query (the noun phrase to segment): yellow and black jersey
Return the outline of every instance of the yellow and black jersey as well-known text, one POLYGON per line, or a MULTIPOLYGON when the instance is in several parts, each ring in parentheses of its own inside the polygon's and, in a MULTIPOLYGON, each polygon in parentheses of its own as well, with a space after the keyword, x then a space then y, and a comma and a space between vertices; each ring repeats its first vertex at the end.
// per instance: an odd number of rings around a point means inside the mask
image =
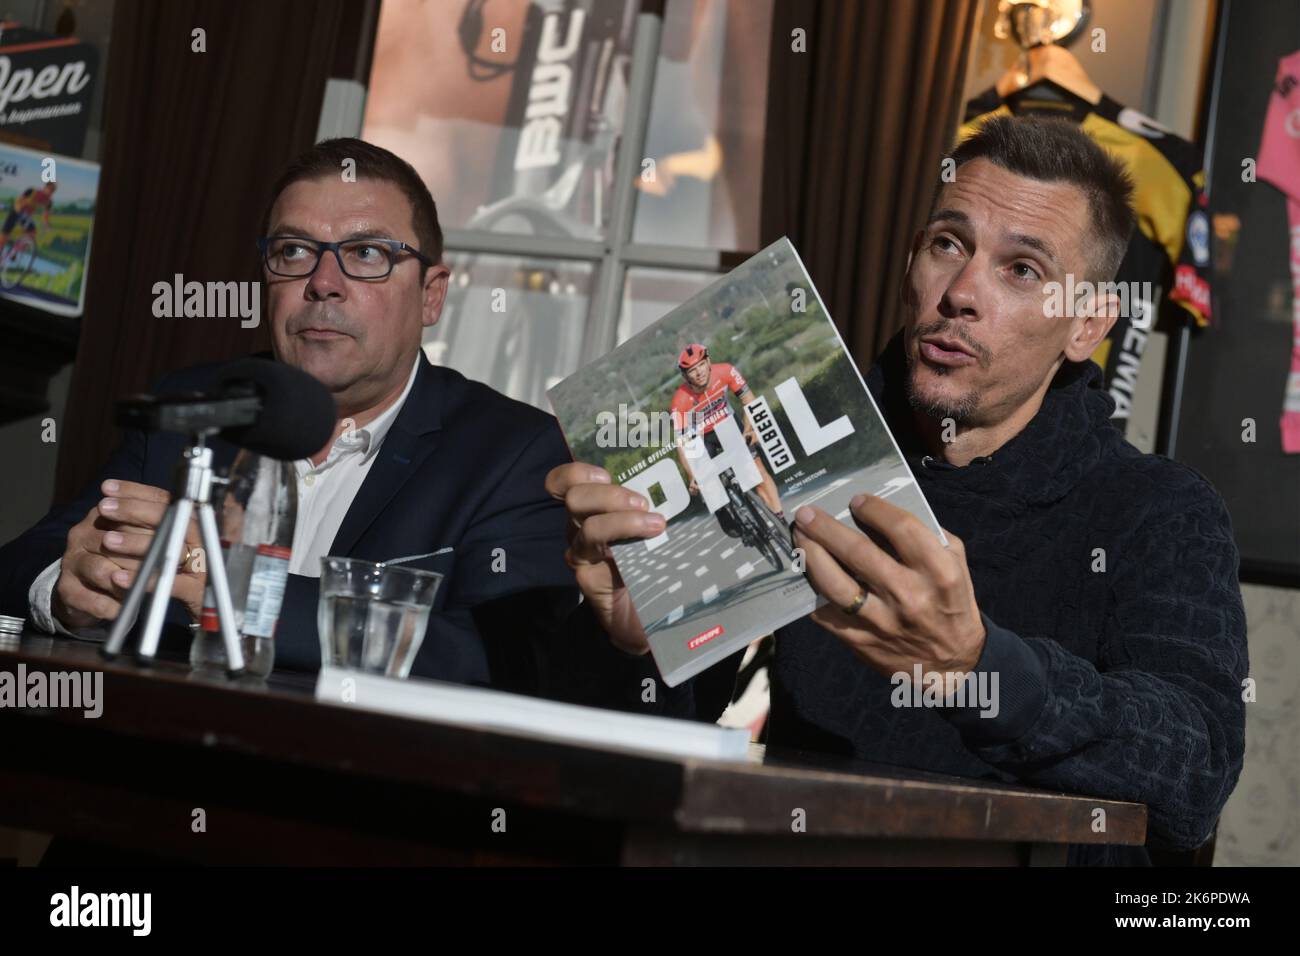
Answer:
POLYGON ((1149 331, 1159 317, 1166 324, 1178 320, 1180 310, 1201 327, 1210 322, 1210 233, 1201 152, 1196 146, 1146 116, 1104 95, 1096 106, 1077 98, 1049 99, 1028 88, 1004 99, 992 88, 967 103, 966 118, 958 136, 958 143, 971 135, 982 122, 995 115, 1058 115, 1078 122, 1085 133, 1123 163, 1134 182, 1134 206, 1138 225, 1116 278, 1136 292, 1150 290, 1151 296, 1139 295, 1092 357, 1105 370, 1107 386, 1116 402, 1115 419, 1128 419, 1141 358, 1149 331))

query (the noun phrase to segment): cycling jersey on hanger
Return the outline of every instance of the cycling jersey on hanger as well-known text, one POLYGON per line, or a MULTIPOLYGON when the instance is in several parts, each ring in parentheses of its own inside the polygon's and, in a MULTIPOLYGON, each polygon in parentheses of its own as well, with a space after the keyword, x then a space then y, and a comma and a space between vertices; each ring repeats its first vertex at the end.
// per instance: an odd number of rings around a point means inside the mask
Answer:
POLYGON ((1289 231, 1289 258, 1293 287, 1293 333, 1291 362, 1280 423, 1282 447, 1285 453, 1300 453, 1300 49, 1279 61, 1274 85, 1265 119, 1257 167, 1258 178, 1275 186, 1286 196, 1289 231))

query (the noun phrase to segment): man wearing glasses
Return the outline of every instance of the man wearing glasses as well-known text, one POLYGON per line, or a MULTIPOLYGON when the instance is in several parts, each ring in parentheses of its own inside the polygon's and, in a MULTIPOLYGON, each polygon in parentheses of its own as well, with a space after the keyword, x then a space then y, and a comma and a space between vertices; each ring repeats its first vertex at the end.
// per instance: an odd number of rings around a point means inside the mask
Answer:
MULTIPOLYGON (((414 170, 396 155, 358 139, 320 142, 293 163, 274 184, 259 243, 275 358, 312 375, 333 392, 339 416, 331 440, 308 460, 296 462, 299 505, 288 584, 276 634, 276 666, 311 671, 320 665, 315 621, 321 557, 329 554, 380 560, 421 555, 405 564, 445 575, 413 674, 469 683, 502 683, 499 675, 531 660, 527 634, 507 634, 497 643, 479 630, 471 611, 500 601, 515 608, 506 620, 540 620, 539 602, 575 600, 572 574, 563 561, 565 511, 543 491, 544 475, 569 457, 554 418, 428 361, 421 347, 422 330, 438 322, 449 282, 434 200, 414 170)), ((0 605, 50 632, 79 633, 115 619, 166 505, 180 437, 130 433, 97 482, 71 505, 57 509, 0 553, 0 605)), ((188 563, 176 577, 164 649, 186 650, 189 619, 201 614, 205 574, 188 563)), ((174 372, 155 385, 156 393, 212 388, 219 365, 174 372)), ((216 442, 216 466, 228 465, 236 449, 216 442)))

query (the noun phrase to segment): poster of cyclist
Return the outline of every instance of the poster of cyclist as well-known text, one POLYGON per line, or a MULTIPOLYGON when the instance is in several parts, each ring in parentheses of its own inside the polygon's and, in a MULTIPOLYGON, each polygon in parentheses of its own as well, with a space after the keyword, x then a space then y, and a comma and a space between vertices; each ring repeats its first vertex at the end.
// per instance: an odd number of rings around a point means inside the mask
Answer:
POLYGON ((82 313, 99 173, 99 165, 68 157, 46 154, 7 144, 0 146, 0 296, 59 315, 76 316, 82 313))
POLYGON ((788 525, 797 507, 813 503, 850 526, 849 501, 858 493, 876 494, 916 514, 942 538, 941 531, 790 241, 782 238, 592 364, 550 389, 548 395, 575 459, 604 467, 616 482, 647 497, 650 508, 667 518, 666 530, 656 538, 615 544, 613 556, 648 636, 657 665, 667 685, 674 686, 766 634, 814 610, 820 601, 804 579, 802 554, 793 547, 788 525))

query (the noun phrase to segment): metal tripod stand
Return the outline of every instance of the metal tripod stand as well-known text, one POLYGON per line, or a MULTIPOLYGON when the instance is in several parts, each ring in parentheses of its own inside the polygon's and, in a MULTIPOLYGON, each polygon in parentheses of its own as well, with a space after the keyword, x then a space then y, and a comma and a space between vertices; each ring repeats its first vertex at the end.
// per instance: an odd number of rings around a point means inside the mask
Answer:
POLYGON ((230 675, 237 676, 244 671, 245 663, 239 638, 234 626, 234 614, 215 516, 210 497, 215 480, 212 469, 212 450, 204 445, 204 434, 193 435, 191 445, 185 449, 178 470, 172 498, 102 651, 105 657, 113 658, 122 652, 131 624, 135 619, 154 571, 158 571, 158 578, 150 598, 137 656, 143 663, 155 659, 165 616, 191 516, 196 508, 209 581, 216 603, 230 675))

